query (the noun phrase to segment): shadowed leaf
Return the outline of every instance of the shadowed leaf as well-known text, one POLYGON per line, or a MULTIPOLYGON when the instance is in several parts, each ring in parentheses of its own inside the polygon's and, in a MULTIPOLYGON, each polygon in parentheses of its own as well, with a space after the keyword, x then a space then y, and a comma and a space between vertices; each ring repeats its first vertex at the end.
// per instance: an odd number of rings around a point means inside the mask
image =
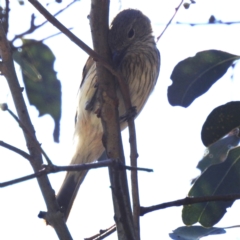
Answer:
POLYGON ((203 125, 201 135, 202 141, 205 146, 208 146, 216 141, 231 131, 231 130, 240 126, 240 101, 235 101, 237 102, 230 102, 224 105, 222 105, 216 108, 210 113, 205 122, 203 125))
POLYGON ((223 234, 227 232, 222 228, 214 228, 216 227, 210 228, 204 228, 200 226, 192 226, 190 227, 180 227, 174 230, 173 233, 169 234, 170 238, 176 240, 197 240, 203 237, 205 237, 209 235, 212 235, 223 234))
POLYGON ((237 146, 238 145, 240 140, 238 136, 235 134, 228 136, 225 138, 219 140, 213 144, 208 147, 207 152, 207 153, 202 160, 198 162, 197 168, 201 170, 202 172, 208 167, 211 165, 216 164, 223 162, 226 158, 230 149, 237 146))
POLYGON ((29 40, 23 39, 23 48, 19 51, 15 51, 13 55, 15 61, 21 66, 23 79, 25 86, 26 91, 30 104, 35 106, 39 112, 39 116, 43 116, 45 114, 50 114, 54 121, 55 125, 53 136, 55 142, 59 142, 60 127, 61 109, 61 83, 57 78, 53 66, 55 61, 55 57, 49 47, 42 43, 34 40, 29 40))
POLYGON ((171 78, 173 82, 171 86, 168 87, 168 99, 170 104, 174 106, 178 105, 179 106, 188 107, 195 99, 203 94, 219 79, 225 74, 227 70, 232 64, 236 60, 240 58, 240 56, 233 55, 226 52, 215 50, 210 50, 197 53, 194 57, 190 57, 178 63, 175 67, 172 73, 171 78))
MULTIPOLYGON (((240 147, 230 150, 227 159, 222 163, 216 164, 211 166, 205 170, 202 174, 196 181, 191 189, 188 194, 188 196, 198 197, 203 196, 214 196, 236 194, 240 194, 240 170, 240 147)), ((182 217, 183 221, 186 225, 190 225, 194 224, 198 222, 205 227, 211 227, 218 222, 219 222, 226 212, 226 208, 231 207, 234 201, 217 201, 215 202, 206 202, 189 205, 184 207, 182 213, 182 217)))
MULTIPOLYGON (((238 129, 234 129, 234 130, 230 132, 228 136, 224 138, 219 140, 213 144, 209 146, 206 150, 206 153, 204 157, 199 162, 197 166, 198 169, 202 172, 210 166, 214 164, 217 164, 223 162, 227 157, 228 153, 231 148, 236 147, 239 143, 240 140, 238 136, 239 131, 238 129)), ((196 178, 192 180, 191 184, 193 184, 196 180, 198 178, 196 178)))

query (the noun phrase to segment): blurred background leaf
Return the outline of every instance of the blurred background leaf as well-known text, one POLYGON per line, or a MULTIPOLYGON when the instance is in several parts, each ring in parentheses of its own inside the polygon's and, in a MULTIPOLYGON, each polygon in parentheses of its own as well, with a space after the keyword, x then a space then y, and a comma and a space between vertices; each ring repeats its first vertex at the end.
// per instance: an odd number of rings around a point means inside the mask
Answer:
POLYGON ((39 112, 39 116, 43 116, 45 114, 49 114, 53 118, 55 125, 53 133, 53 137, 55 142, 59 142, 60 129, 61 107, 61 84, 56 75, 54 68, 55 57, 49 47, 41 42, 35 40, 27 39, 23 39, 23 44, 22 48, 14 52, 13 56, 15 61, 21 66, 23 79, 25 86, 26 91, 30 104, 35 106, 39 112))
POLYGON ((197 240, 203 237, 205 237, 209 235, 212 235, 223 234, 227 232, 223 229, 225 228, 216 228, 214 227, 210 228, 206 228, 199 226, 191 226, 189 227, 180 227, 174 230, 173 233, 169 234, 170 238, 176 240, 197 240))

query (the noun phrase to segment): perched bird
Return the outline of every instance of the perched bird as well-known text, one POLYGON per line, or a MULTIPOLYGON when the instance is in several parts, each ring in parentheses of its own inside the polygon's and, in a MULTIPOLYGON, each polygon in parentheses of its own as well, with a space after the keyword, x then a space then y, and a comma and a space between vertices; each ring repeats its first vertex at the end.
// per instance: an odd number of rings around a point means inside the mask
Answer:
MULTIPOLYGON (((150 20, 138 10, 128 9, 119 13, 113 20, 109 30, 108 41, 112 54, 113 63, 116 70, 120 71, 128 84, 131 98, 132 106, 136 107, 137 116, 141 111, 154 88, 159 74, 160 64, 160 55, 153 36, 150 20)), ((96 65, 92 58, 89 58, 83 70, 83 75, 78 97, 74 139, 75 145, 75 151, 70 164, 80 164, 93 162, 99 158, 104 151, 102 140, 103 131, 101 123, 101 119, 96 116, 95 112, 99 106, 96 96, 97 86, 96 65)), ((79 172, 67 172, 66 176, 57 196, 57 200, 65 215, 66 221, 69 214, 74 200, 79 189, 88 171, 81 171, 79 172)), ((119 101, 119 114, 120 118, 125 115, 126 111, 124 105, 123 99, 119 89, 117 89, 117 94, 119 101)), ((121 129, 124 129, 127 125, 127 121, 120 121, 121 129)))

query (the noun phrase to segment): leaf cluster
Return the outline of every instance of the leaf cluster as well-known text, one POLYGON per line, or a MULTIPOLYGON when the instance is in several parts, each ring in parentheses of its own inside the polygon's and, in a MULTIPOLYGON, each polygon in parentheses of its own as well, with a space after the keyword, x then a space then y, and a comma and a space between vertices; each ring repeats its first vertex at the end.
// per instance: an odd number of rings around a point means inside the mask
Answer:
MULTIPOLYGON (((189 197, 220 196, 240 193, 240 174, 239 170, 240 158, 240 147, 237 147, 239 143, 240 111, 240 101, 236 101, 227 103, 214 109, 206 119, 202 127, 201 135, 203 143, 207 148, 206 154, 198 164, 197 168, 201 170, 201 175, 193 181, 193 185, 188 194, 189 197)), ((172 84, 168 89, 168 97, 169 103, 173 106, 181 106, 187 108, 196 99, 208 91, 217 81, 221 79, 230 67, 234 68, 238 61, 240 56, 213 49, 199 52, 193 57, 190 57, 178 63, 171 74, 172 84)), ((187 225, 191 225, 198 222, 205 227, 210 227, 219 222, 226 212, 228 207, 231 207, 234 201, 218 201, 214 202, 208 202, 189 205, 184 207, 182 213, 183 222, 187 225)))

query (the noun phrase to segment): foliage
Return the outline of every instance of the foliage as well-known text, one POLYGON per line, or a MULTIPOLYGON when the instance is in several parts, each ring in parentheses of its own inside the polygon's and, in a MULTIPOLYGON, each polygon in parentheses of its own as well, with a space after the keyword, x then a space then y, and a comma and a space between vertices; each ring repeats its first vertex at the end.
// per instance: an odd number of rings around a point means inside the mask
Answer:
POLYGON ((43 43, 35 40, 29 39, 22 39, 23 43, 23 47, 14 52, 13 56, 15 61, 21 66, 23 79, 26 89, 26 91, 30 104, 35 106, 39 112, 39 116, 43 116, 45 114, 50 114, 54 121, 55 125, 53 136, 55 142, 59 142, 60 127, 61 109, 61 84, 56 75, 54 68, 55 57, 49 47, 43 43))
MULTIPOLYGON (((194 181, 194 184, 187 195, 193 197, 212 196, 218 196, 235 194, 239 194, 240 176, 239 167, 240 147, 230 150, 232 147, 237 146, 239 142, 238 129, 240 125, 239 110, 240 102, 230 102, 213 110, 207 118, 202 128, 202 140, 205 145, 209 147, 206 155, 199 163, 197 167, 202 171, 201 176, 194 181), (229 134, 227 138, 220 139, 230 132, 235 129, 235 134, 229 134)), ((176 65, 171 76, 173 83, 168 89, 168 98, 171 105, 177 105, 187 107, 198 97, 208 91, 212 85, 222 77, 233 63, 240 58, 239 56, 216 50, 207 50, 196 54, 196 56, 185 59, 176 65)), ((234 201, 217 201, 215 202, 207 202, 184 206, 182 214, 183 222, 187 225, 191 225, 198 222, 205 227, 211 227, 221 220, 226 212, 228 207, 231 207, 234 201)))
POLYGON ((168 89, 168 97, 170 104, 174 106, 178 105, 180 106, 187 107, 198 97, 208 91, 213 84, 223 76, 234 61, 240 58, 239 56, 234 55, 224 52, 216 50, 208 50, 197 53, 196 56, 188 58, 178 63, 175 67, 172 73, 171 78, 173 82, 171 86, 168 89))
POLYGON ((170 239, 179 240, 198 240, 203 237, 205 237, 211 235, 224 234, 227 232, 222 228, 216 228, 214 227, 210 228, 206 228, 199 226, 192 226, 190 227, 180 227, 174 230, 173 233, 171 233, 168 235, 172 238, 170 239))

